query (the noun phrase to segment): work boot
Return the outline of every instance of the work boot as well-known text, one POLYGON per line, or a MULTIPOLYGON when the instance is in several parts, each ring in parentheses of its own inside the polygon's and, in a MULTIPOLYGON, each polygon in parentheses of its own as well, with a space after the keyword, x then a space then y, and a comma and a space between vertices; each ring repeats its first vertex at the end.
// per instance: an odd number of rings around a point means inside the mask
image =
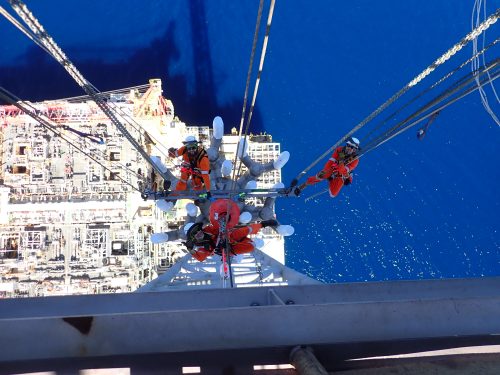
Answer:
POLYGON ((265 220, 261 222, 261 224, 263 228, 271 226, 272 227, 276 227, 278 225, 278 221, 274 219, 269 219, 271 220, 265 220))
POLYGON ((299 196, 303 189, 307 186, 306 183, 304 183, 295 188, 294 193, 297 197, 299 196))

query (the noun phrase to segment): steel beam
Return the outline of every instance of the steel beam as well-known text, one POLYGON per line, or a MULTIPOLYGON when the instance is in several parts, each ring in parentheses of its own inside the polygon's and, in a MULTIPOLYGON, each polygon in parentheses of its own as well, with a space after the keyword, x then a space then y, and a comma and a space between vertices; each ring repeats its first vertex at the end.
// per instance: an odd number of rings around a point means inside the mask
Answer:
MULTIPOLYGON (((127 358, 163 353, 171 358, 186 356, 193 362, 189 354, 234 351, 241 353, 235 357, 241 361, 245 354, 267 352, 270 360, 283 360, 283 353, 298 345, 307 345, 321 349, 349 347, 350 357, 400 353, 409 350, 411 346, 399 346, 394 343, 411 343, 425 351, 425 342, 443 342, 444 347, 460 346, 468 338, 474 338, 474 345, 500 343, 500 278, 468 279, 313 285, 232 289, 190 290, 109 295, 52 297, 25 299, 0 300, 0 365, 17 361, 66 361, 70 359, 127 358), (272 353, 279 353, 273 358, 272 353)), ((429 349, 437 348, 429 343, 429 349)))

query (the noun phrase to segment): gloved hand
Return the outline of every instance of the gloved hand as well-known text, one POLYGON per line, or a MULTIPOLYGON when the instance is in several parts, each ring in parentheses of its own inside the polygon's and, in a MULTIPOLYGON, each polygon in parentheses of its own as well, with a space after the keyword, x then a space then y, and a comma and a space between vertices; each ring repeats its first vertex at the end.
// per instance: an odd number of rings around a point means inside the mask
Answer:
POLYGON ((192 254, 191 252, 193 251, 194 245, 192 241, 191 240, 187 240, 189 241, 183 242, 181 243, 186 246, 187 250, 192 254))
POLYGON ((324 177, 325 173, 324 169, 323 171, 322 169, 319 173, 318 171, 317 177, 318 179, 322 179, 324 177))
POLYGON ((207 199, 211 201, 213 201, 213 199, 210 191, 207 191, 207 192, 199 194, 198 197, 201 199, 207 199))
POLYGON ((265 220, 261 222, 261 224, 263 228, 271 226, 272 227, 278 226, 278 221, 274 219, 269 219, 271 220, 265 220))
POLYGON ((233 197, 233 201, 237 202, 242 201, 246 200, 245 199, 246 193, 242 192, 240 193, 239 193, 234 196, 233 197))
POLYGON ((178 157, 177 156, 177 149, 173 147, 172 147, 168 149, 168 156, 172 158, 178 157))
POLYGON ((348 176, 348 170, 345 165, 341 164, 340 163, 337 167, 337 173, 343 176, 348 176))

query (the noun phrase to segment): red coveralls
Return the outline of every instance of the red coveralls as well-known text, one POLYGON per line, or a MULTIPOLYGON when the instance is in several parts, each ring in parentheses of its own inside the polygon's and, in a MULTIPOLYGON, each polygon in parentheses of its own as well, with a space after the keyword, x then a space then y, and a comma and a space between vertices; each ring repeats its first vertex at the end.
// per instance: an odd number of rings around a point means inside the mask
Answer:
POLYGON ((331 197, 337 196, 345 183, 345 181, 352 182, 352 177, 351 172, 358 166, 359 159, 349 162, 345 164, 346 160, 348 161, 351 155, 355 157, 355 154, 349 154, 345 152, 344 147, 339 146, 333 153, 329 160, 326 163, 323 169, 315 176, 309 177, 306 182, 306 185, 313 185, 325 179, 329 179, 329 192, 331 197))
POLYGON ((204 149, 200 147, 197 153, 191 158, 185 146, 183 146, 176 151, 176 156, 182 156, 183 160, 183 166, 181 166, 181 176, 176 186, 175 190, 187 190, 187 182, 190 176, 192 179, 192 186, 193 190, 202 190, 204 185, 206 191, 210 191, 211 186, 209 174, 210 172, 210 165, 207 153, 204 149))

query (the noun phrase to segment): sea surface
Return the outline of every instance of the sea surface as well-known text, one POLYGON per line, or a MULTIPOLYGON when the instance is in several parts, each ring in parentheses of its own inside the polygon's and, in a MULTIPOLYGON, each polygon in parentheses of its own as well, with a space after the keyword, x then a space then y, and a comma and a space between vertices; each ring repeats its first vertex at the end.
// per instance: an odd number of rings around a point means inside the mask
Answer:
MULTIPOLYGON (((283 198, 278 201, 276 209, 280 222, 295 226, 295 234, 286 240, 286 264, 324 282, 500 276, 500 182, 499 153, 500 129, 484 109, 476 91, 441 112, 421 142, 415 136, 418 127, 410 129, 362 157, 352 185, 345 187, 337 198, 322 195, 306 203, 303 198, 325 189, 323 184, 308 188, 300 198, 283 198)), ((283 170, 284 183, 289 183, 293 178, 463 37, 471 30, 474 1, 422 0, 344 1, 276 0, 266 55, 250 131, 270 133, 292 156, 283 170)), ((51 35, 90 82, 102 91, 144 84, 151 78, 162 78, 165 96, 173 101, 177 115, 185 122, 195 125, 210 125, 214 116, 221 115, 227 129, 239 126, 259 2, 255 0, 128 1, 122 0, 59 0, 25 1, 51 35)), ((2 17, 0 23, 0 84, 21 98, 34 101, 81 95, 81 91, 62 68, 2 17)), ((374 126, 471 56, 473 47, 469 46, 420 83, 376 119, 374 126)), ((432 99, 471 69, 467 67, 427 96, 432 99)), ((486 32, 486 45, 500 36, 498 22, 486 32)), ((487 88, 489 103, 499 116, 500 107, 492 88, 487 88)), ((362 141, 370 138, 368 125, 356 134, 362 141)), ((499 57, 499 47, 487 51, 486 61, 499 57)), ((494 1, 482 2, 488 14, 495 12, 494 1)), ((259 65, 262 35, 257 46, 254 68, 259 65)), ((409 112, 418 110, 424 101, 408 105, 409 112)), ((266 0, 262 17, 266 21, 270 2, 266 0)), ((318 172, 327 158, 311 169, 310 174, 318 172)), ((249 99, 253 96, 255 71, 251 80, 249 99)), ((0 5, 13 13, 7 1, 1 0, 0 5)))

